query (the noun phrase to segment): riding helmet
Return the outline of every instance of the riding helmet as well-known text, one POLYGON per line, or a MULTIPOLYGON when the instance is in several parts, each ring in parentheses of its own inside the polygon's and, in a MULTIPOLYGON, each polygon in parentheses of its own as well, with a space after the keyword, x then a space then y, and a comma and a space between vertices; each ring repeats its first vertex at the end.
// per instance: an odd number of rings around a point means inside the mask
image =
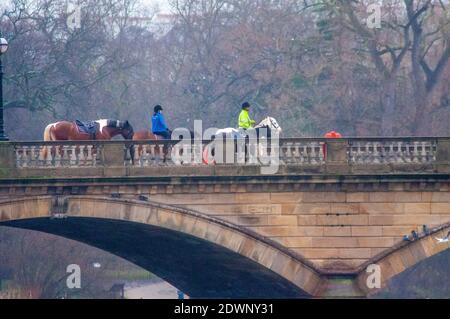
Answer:
POLYGON ((242 109, 245 109, 250 107, 250 103, 248 102, 244 102, 242 105, 242 109))
POLYGON ((158 112, 163 110, 162 106, 160 105, 156 105, 154 108, 154 113, 158 113, 158 112))

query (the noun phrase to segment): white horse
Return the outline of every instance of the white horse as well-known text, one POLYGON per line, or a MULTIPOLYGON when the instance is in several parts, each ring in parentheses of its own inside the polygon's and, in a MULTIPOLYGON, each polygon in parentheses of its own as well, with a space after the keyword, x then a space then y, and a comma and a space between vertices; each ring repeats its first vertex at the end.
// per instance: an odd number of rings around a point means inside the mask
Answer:
MULTIPOLYGON (((221 129, 216 132, 214 136, 215 137, 221 136, 227 139, 231 139, 244 138, 247 136, 251 136, 252 133, 254 133, 257 139, 270 139, 273 131, 279 135, 282 131, 281 127, 275 119, 271 117, 267 117, 253 128, 247 130, 232 128, 227 128, 221 129), (267 131, 266 135, 260 136, 260 131, 265 128, 267 131)), ((215 148, 215 141, 206 146, 205 147, 203 153, 203 163, 208 164, 215 163, 210 158, 214 152, 215 148)), ((259 153, 263 153, 262 145, 260 145, 259 153)))
MULTIPOLYGON (((261 129, 268 129, 268 131, 274 131, 278 133, 279 134, 281 134, 282 130, 281 126, 278 123, 274 118, 270 117, 266 117, 266 118, 253 128, 255 130, 258 132, 261 129)), ((216 136, 222 134, 228 137, 241 137, 245 136, 245 131, 241 129, 229 128, 219 129, 215 134, 216 136)))

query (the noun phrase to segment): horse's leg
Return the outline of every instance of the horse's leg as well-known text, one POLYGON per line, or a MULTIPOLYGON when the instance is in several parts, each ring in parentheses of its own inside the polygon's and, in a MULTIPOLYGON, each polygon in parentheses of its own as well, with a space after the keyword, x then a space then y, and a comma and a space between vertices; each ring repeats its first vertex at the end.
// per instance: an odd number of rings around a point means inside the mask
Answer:
POLYGON ((137 161, 141 161, 140 160, 143 154, 143 145, 139 145, 137 149, 137 156, 135 160, 137 161))
POLYGON ((163 163, 166 164, 167 164, 169 150, 169 146, 168 144, 164 144, 162 149, 163 155, 163 163))
POLYGON ((131 160, 131 164, 134 165, 135 163, 135 147, 132 143, 129 147, 130 156, 131 160))

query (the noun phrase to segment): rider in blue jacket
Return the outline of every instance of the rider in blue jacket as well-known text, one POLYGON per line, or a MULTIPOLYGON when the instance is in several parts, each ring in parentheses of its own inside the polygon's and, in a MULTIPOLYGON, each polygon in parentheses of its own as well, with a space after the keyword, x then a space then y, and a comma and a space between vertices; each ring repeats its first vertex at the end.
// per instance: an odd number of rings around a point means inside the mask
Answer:
POLYGON ((156 105, 154 108, 154 113, 152 117, 152 133, 156 135, 162 136, 165 139, 171 140, 171 133, 167 125, 163 115, 162 113, 163 109, 160 105, 156 105))

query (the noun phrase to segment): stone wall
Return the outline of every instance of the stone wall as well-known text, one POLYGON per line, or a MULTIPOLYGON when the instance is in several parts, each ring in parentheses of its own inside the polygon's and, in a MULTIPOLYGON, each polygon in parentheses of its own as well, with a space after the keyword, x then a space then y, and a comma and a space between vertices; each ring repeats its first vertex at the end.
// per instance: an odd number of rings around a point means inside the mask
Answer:
POLYGON ((411 235, 411 230, 422 233, 422 225, 426 225, 430 229, 450 222, 450 192, 414 191, 395 191, 391 192, 309 192, 243 193, 227 194, 223 193, 205 194, 191 194, 153 195, 152 200, 180 206, 207 214, 253 230, 258 233, 275 241, 305 257, 321 269, 341 270, 353 270, 387 249, 402 241, 404 235, 411 235))

